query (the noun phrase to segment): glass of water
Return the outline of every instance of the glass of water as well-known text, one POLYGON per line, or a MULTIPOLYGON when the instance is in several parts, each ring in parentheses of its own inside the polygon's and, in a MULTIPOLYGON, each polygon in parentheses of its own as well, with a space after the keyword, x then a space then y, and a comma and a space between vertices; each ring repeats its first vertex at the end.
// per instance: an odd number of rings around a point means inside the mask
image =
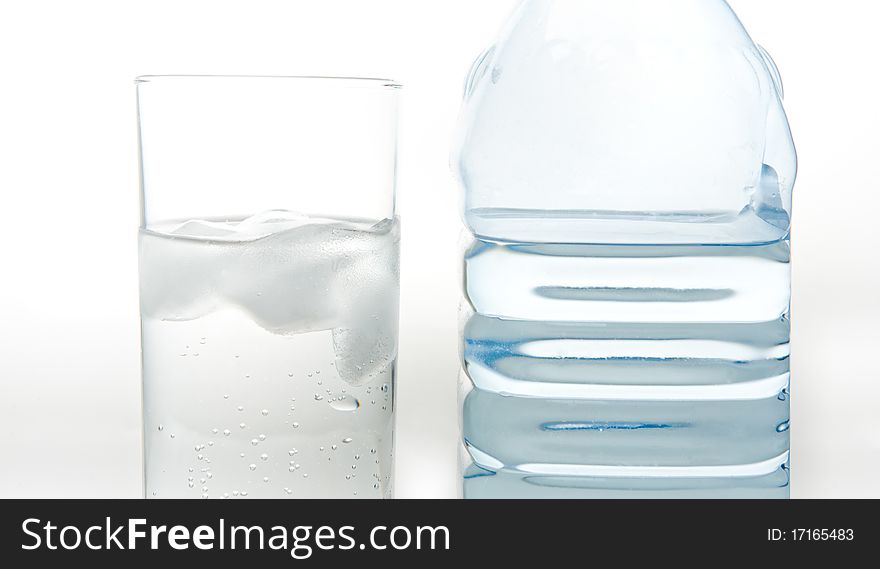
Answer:
POLYGON ((398 85, 388 80, 337 78, 204 76, 145 76, 137 79, 142 213, 139 242, 142 337, 145 495, 149 498, 390 498, 392 493, 394 381, 397 350, 399 282, 399 223, 394 211, 398 85))

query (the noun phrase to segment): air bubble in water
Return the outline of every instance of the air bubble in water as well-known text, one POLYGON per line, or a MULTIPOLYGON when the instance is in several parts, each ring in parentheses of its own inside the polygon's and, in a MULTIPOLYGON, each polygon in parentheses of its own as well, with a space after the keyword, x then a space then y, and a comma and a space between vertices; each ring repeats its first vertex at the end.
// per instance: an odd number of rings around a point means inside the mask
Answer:
POLYGON ((231 432, 229 429, 224 429, 223 434, 225 436, 230 436, 231 432))
POLYGON ((265 453, 264 453, 260 455, 260 459, 265 462, 266 461, 269 459, 269 455, 265 453))
POLYGON ((337 411, 349 412, 357 410, 359 408, 360 404, 359 400, 353 397, 345 395, 335 398, 330 402, 330 406, 337 411))
POLYGON ((268 409, 265 409, 261 410, 261 415, 263 416, 267 416, 269 415, 269 411, 268 409))
POLYGON ((255 471, 257 467, 257 465, 253 463, 250 463, 248 467, 250 471, 255 471))
POLYGON ((342 439, 342 442, 346 444, 351 443, 353 439, 351 437, 347 437, 342 439))

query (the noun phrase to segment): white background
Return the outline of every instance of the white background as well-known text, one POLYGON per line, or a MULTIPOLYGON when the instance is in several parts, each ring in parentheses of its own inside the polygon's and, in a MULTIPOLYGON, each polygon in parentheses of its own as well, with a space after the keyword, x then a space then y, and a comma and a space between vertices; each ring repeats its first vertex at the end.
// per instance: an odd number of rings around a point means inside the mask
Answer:
MULTIPOLYGON (((508 0, 93 1, 0 2, 0 411, 0 497, 134 497, 140 494, 139 401, 139 353, 136 260, 138 197, 133 77, 140 74, 307 74, 391 77, 405 84, 401 131, 399 211, 404 220, 402 322, 399 375, 397 497, 453 497, 456 493, 457 409, 458 199, 447 158, 464 76, 473 58, 491 42, 514 1, 508 0)), ((880 4, 866 0, 730 0, 752 36, 773 54, 786 82, 786 103, 801 161, 794 222, 793 493, 795 497, 880 497, 880 374, 877 367, 880 273, 877 249, 880 197, 877 169, 880 126, 880 82, 876 62, 880 47, 880 4)))

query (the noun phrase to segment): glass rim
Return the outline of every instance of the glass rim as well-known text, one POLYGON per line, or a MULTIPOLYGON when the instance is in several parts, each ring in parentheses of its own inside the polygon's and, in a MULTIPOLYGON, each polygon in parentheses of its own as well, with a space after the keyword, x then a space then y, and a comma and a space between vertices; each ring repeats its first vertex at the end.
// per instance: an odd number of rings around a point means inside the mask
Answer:
POLYGON ((136 85, 155 82, 162 82, 178 80, 186 81, 195 80, 277 80, 300 81, 312 85, 318 84, 340 88, 370 88, 384 90, 400 90, 404 85, 390 79, 367 77, 343 76, 293 75, 260 75, 194 74, 149 74, 135 77, 134 81, 136 85))

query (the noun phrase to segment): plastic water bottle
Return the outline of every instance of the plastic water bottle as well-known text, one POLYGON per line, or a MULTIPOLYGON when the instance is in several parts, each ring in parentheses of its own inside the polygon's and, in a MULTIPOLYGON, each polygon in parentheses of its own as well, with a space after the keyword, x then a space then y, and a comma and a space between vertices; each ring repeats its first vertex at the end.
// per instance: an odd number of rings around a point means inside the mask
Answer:
POLYGON ((790 216, 797 157, 782 102, 783 88, 773 60, 750 37, 724 0, 522 0, 495 44, 477 59, 467 79, 459 139, 452 159, 464 193, 464 221, 475 238, 464 256, 467 307, 462 334, 463 495, 468 498, 787 497, 789 493, 789 384, 790 216))

